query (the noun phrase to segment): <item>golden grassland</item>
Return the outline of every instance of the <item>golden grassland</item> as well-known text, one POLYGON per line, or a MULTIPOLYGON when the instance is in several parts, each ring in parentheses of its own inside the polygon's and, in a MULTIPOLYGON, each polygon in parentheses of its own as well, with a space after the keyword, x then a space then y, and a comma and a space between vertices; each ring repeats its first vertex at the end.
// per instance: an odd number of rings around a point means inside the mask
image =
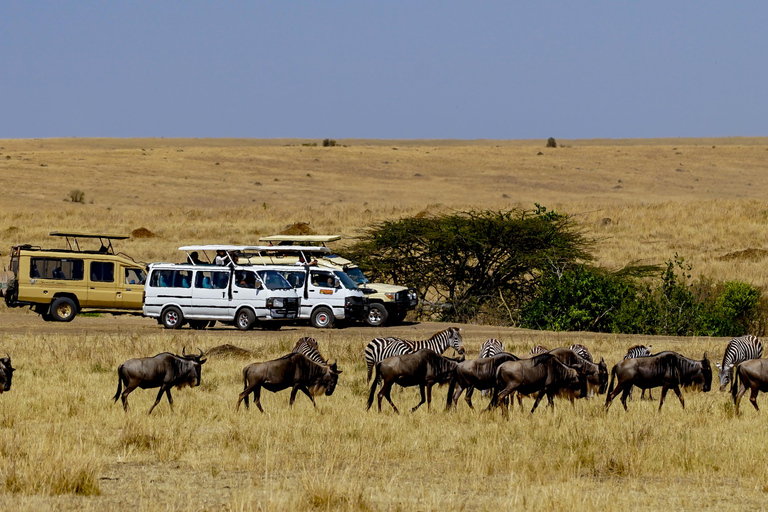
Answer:
MULTIPOLYGON (((99 510, 118 507, 142 510, 497 510, 518 507, 534 510, 678 509, 763 507, 768 491, 768 455, 760 448, 768 439, 768 431, 761 415, 744 403, 742 417, 734 417, 729 393, 685 392, 685 411, 671 392, 660 414, 656 402, 633 400, 627 414, 617 402, 606 414, 603 397, 578 401, 574 407, 559 399, 553 411, 543 407, 532 414, 515 409, 507 422, 498 414, 471 412, 461 399, 456 413, 444 413, 446 388, 436 390, 432 409, 396 415, 386 405, 382 413, 364 410, 368 392, 362 350, 369 338, 384 333, 421 339, 445 325, 410 325, 378 331, 361 327, 329 332, 290 328, 280 332, 239 332, 232 329, 166 332, 147 318, 79 318, 67 325, 43 324, 34 315, 5 311, 8 328, 0 338, 0 346, 12 348, 16 373, 12 390, 0 397, 0 492, 3 502, 15 507, 99 510), (315 335, 326 356, 338 360, 343 371, 335 394, 317 398, 317 412, 303 395, 288 409, 288 392, 262 394, 265 411, 233 409, 242 386, 241 370, 249 361, 275 358, 289 351, 298 336, 315 335), (130 397, 131 410, 126 414, 111 399, 117 384, 115 368, 129 357, 198 346, 205 350, 228 343, 253 351, 253 357, 212 356, 203 367, 201 387, 174 391, 175 412, 163 401, 150 418, 146 413, 156 394, 151 390, 136 390, 130 397)), ((553 347, 579 341, 611 363, 620 359, 629 344, 643 338, 607 335, 539 332, 467 325, 463 336, 470 356, 475 358, 481 343, 491 335, 502 339, 509 350, 523 354, 537 343, 553 347)), ((677 350, 699 358, 704 351, 720 356, 726 340, 654 338, 654 348, 677 350)), ((412 388, 392 395, 403 411, 418 403, 418 390, 412 388)), ((476 393, 474 403, 480 409, 488 402, 476 393)))
MULTIPOLYGON (((129 506, 139 510, 458 510, 531 509, 535 510, 763 508, 768 491, 767 428, 760 414, 742 402, 743 415, 735 419, 728 394, 687 392, 685 412, 672 395, 658 415, 655 403, 634 400, 625 414, 618 402, 606 415, 601 398, 528 414, 515 413, 507 423, 497 414, 478 415, 461 403, 456 414, 442 413, 446 389, 438 390, 433 409, 401 414, 364 412, 368 392, 362 350, 368 339, 385 334, 420 339, 445 326, 421 323, 394 328, 317 331, 305 328, 243 333, 231 329, 167 332, 148 319, 125 317, 78 318, 71 324, 46 324, 36 314, 0 309, 0 352, 9 351, 17 368, 12 391, 0 397, 0 502, 29 509, 99 509, 129 506), (301 335, 315 335, 327 357, 338 358, 344 372, 334 396, 318 398, 318 411, 301 395, 289 410, 287 392, 262 397, 267 414, 234 410, 244 365, 284 354, 301 335), (126 415, 110 400, 116 388, 116 368, 124 359, 199 346, 205 350, 228 343, 253 351, 252 358, 213 356, 204 367, 201 388, 175 391, 176 412, 163 403, 147 418, 155 392, 138 390, 131 397, 132 410, 126 415)), ((382 141, 340 140, 341 147, 311 147, 298 140, 61 139, 0 141, 0 251, 5 266, 9 247, 19 242, 58 247, 49 230, 128 232, 144 226, 157 237, 118 242, 117 248, 143 261, 179 261, 177 246, 194 243, 253 243, 296 222, 308 222, 316 232, 354 236, 373 223, 425 211, 429 213, 475 208, 533 207, 534 202, 572 215, 587 235, 597 238, 596 263, 613 269, 634 261, 661 263, 678 253, 694 265, 694 271, 718 279, 739 279, 764 287, 768 281, 765 262, 768 181, 766 177, 767 138, 560 141, 565 147, 546 149, 543 141, 382 141), (67 202, 70 190, 84 191, 84 204, 67 202)), ((727 340, 556 333, 467 325, 464 338, 472 357, 487 337, 500 337, 511 351, 524 354, 532 345, 565 346, 578 340, 613 365, 630 345, 640 342, 698 357, 706 350, 719 361, 727 340)), ((418 391, 410 389, 393 396, 404 411, 417 402, 418 391)))

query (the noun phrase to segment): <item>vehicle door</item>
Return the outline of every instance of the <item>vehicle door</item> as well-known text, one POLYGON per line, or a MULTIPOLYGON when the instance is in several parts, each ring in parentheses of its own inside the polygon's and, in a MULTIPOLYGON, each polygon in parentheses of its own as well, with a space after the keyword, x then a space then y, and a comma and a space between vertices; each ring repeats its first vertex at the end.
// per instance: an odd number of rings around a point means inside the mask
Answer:
POLYGON ((240 306, 247 304, 254 308, 257 318, 263 318, 267 315, 266 302, 270 292, 264 287, 262 281, 254 271, 240 269, 235 271, 235 277, 233 283, 232 292, 231 307, 234 314, 240 306))
POLYGON ((118 287, 115 277, 115 262, 111 261, 95 261, 91 260, 86 262, 88 269, 86 274, 87 278, 87 307, 103 307, 116 308, 122 306, 122 286, 118 287))
POLYGON ((141 309, 142 305, 144 286, 146 279, 146 273, 144 269, 131 267, 122 267, 124 279, 122 285, 122 302, 121 307, 124 309, 141 309))
MULTIPOLYGON (((329 305, 332 307, 344 307, 344 302, 343 293, 338 293, 341 291, 336 288, 336 277, 331 271, 317 270, 311 270, 309 274, 309 282, 307 286, 307 292, 313 303, 312 306, 323 304, 329 305)), ((312 307, 308 310, 311 312, 312 307)))
POLYGON ((231 272, 228 268, 206 270, 196 270, 195 274, 192 304, 189 315, 205 318, 231 318, 233 314, 229 299, 231 272))

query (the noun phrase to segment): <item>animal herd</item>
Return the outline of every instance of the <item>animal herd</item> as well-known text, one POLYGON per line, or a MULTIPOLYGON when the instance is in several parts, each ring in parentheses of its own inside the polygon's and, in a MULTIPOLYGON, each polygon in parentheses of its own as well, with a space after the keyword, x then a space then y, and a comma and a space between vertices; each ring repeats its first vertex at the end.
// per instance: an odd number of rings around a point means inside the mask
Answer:
MULTIPOLYGON (((606 394, 605 411, 618 395, 625 410, 633 389, 650 390, 661 386, 660 411, 669 390, 673 391, 685 409, 685 403, 681 389, 690 388, 710 392, 713 373, 706 352, 700 361, 671 351, 651 353, 650 348, 640 345, 631 347, 624 358, 612 367, 610 375, 603 357, 597 364, 586 346, 577 344, 550 350, 542 346, 533 347, 529 354, 519 357, 505 351, 501 341, 491 338, 483 344, 478 358, 467 360, 459 327, 450 327, 425 340, 415 341, 392 337, 375 338, 366 345, 364 355, 371 384, 367 405, 370 410, 376 398, 379 412, 385 398, 395 412, 399 412, 391 397, 392 386, 419 387, 421 401, 410 410, 415 411, 425 403, 430 407, 434 385, 448 384, 446 410, 455 409, 462 394, 471 410, 474 389, 491 395, 487 411, 501 406, 503 416, 508 416, 509 402, 516 396, 521 409, 523 396, 533 398, 532 414, 544 397, 553 408, 555 397, 565 397, 571 401, 606 394), (442 354, 452 347, 459 357, 447 357, 442 354)), ((243 390, 238 396, 236 410, 243 401, 248 409, 250 396, 260 411, 264 412, 260 399, 262 389, 275 392, 291 388, 290 406, 299 391, 306 395, 316 408, 315 397, 333 394, 342 370, 321 355, 316 339, 304 337, 299 339, 291 352, 277 359, 249 364, 242 370, 243 390)), ((162 353, 155 356, 127 360, 118 367, 118 385, 113 401, 121 400, 124 410, 128 410, 128 395, 137 388, 159 388, 155 401, 149 410, 150 415, 165 394, 172 410, 173 406, 171 391, 175 387, 200 386, 203 363, 207 361, 201 349, 198 354, 187 354, 184 348, 182 354, 162 353)), ((718 364, 720 389, 725 390, 729 382, 737 416, 741 398, 749 390, 751 404, 759 411, 756 399, 760 391, 768 392, 768 359, 762 359, 762 344, 757 337, 750 335, 732 339, 727 345, 722 364, 718 364)), ((8 356, 0 359, 0 393, 10 391, 14 369, 8 356)))

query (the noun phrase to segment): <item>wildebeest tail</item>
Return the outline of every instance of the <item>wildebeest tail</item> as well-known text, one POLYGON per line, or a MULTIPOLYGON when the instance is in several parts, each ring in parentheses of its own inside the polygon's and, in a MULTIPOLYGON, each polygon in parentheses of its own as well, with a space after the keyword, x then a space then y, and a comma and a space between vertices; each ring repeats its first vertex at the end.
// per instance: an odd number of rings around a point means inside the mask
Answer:
POLYGON ((451 380, 449 386, 447 394, 446 410, 450 409, 452 405, 453 399, 453 395, 455 390, 456 384, 456 377, 454 376, 451 380))
POLYGON ((607 393, 607 397, 606 401, 610 396, 614 389, 614 384, 616 372, 616 366, 614 366, 611 371, 611 377, 609 387, 607 393))
POLYGON ((121 372, 123 367, 121 364, 118 370, 118 382, 117 391, 114 397, 113 396, 113 401, 116 402, 120 397, 122 390, 122 381, 121 372))
POLYGON ((366 410, 369 410, 373 403, 375 393, 380 377, 380 362, 375 364, 375 376, 372 382, 366 410))
POLYGON ((738 370, 739 364, 735 364, 730 370, 731 374, 731 393, 734 401, 738 393, 738 380, 739 372, 738 370))

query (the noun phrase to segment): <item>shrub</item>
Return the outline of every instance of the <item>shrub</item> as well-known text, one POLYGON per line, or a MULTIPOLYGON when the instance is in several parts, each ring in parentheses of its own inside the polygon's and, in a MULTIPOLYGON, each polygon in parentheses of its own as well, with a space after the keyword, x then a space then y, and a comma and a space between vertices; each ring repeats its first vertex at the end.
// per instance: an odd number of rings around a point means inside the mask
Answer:
POLYGON ((549 148, 556 148, 557 146, 556 140, 552 137, 550 137, 547 141, 546 147, 549 148))
POLYGON ((323 147, 333 147, 337 145, 337 141, 336 140, 325 138, 322 143, 323 147))
POLYGON ((76 203, 83 203, 85 194, 82 190, 76 189, 74 189, 70 191, 68 196, 71 202, 76 203))

